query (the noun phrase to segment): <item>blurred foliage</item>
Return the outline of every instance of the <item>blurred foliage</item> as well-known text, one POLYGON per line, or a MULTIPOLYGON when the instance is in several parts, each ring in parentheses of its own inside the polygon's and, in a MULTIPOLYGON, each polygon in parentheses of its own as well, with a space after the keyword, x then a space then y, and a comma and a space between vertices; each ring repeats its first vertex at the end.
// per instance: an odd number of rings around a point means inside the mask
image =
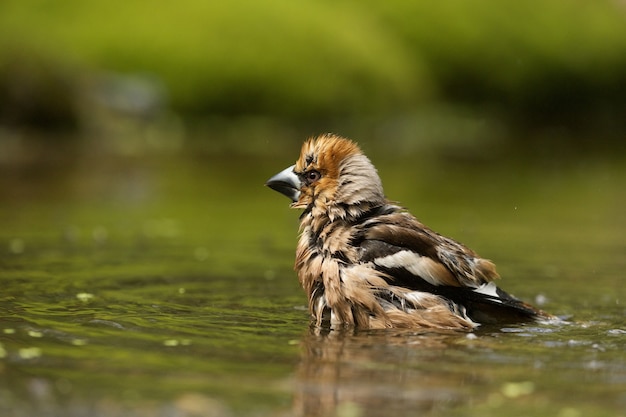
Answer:
MULTIPOLYGON (((626 6, 617 0, 532 0, 527 2, 483 0, 469 2, 454 0, 438 3, 395 0, 386 2, 304 2, 236 0, 222 3, 185 0, 175 3, 130 0, 123 2, 96 0, 91 1, 5 0, 0 4, 0 122, 73 126, 96 90, 99 102, 120 102, 107 96, 112 74, 146 78, 153 83, 158 105, 165 104, 184 116, 261 114, 293 121, 302 121, 391 115, 437 101, 462 101, 529 121, 549 118, 578 119, 581 113, 619 117, 626 109, 626 6)), ((122 100, 136 101, 135 92, 122 92, 122 100)))
POLYGON ((379 3, 389 27, 393 27, 413 51, 420 51, 427 61, 444 96, 450 98, 480 99, 513 106, 512 110, 527 112, 565 112, 575 109, 586 109, 595 104, 624 103, 626 88, 626 5, 608 1, 528 1, 524 2, 480 0, 476 1, 447 1, 436 6, 423 2, 404 2, 400 1, 379 3))

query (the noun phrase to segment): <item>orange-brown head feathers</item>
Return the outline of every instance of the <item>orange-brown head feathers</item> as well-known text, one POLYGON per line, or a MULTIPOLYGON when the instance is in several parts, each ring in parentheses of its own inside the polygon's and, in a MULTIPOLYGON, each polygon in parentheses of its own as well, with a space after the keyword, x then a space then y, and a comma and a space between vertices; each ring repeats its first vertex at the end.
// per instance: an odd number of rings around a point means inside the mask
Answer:
POLYGON ((356 143, 348 139, 332 134, 325 134, 307 140, 302 147, 300 156, 295 165, 293 171, 301 180, 300 196, 292 207, 301 208, 307 208, 312 204, 323 211, 331 210, 339 205, 348 206, 363 203, 378 204, 384 202, 384 196, 381 183, 376 170, 369 160, 361 151, 356 143))
POLYGON ((323 170, 326 175, 332 178, 338 178, 339 174, 339 168, 343 160, 350 156, 362 153, 357 144, 348 139, 332 134, 326 134, 310 138, 302 145, 300 156, 295 166, 295 172, 304 172, 308 169, 315 169, 321 172, 323 170))
POLYGON ((266 184, 271 188, 289 197, 293 202, 292 207, 315 211, 314 216, 324 215, 319 219, 354 218, 373 207, 381 206, 386 203, 380 179, 375 168, 370 161, 361 151, 357 144, 348 139, 332 134, 325 134, 307 140, 302 147, 300 156, 296 163, 270 178, 266 184))

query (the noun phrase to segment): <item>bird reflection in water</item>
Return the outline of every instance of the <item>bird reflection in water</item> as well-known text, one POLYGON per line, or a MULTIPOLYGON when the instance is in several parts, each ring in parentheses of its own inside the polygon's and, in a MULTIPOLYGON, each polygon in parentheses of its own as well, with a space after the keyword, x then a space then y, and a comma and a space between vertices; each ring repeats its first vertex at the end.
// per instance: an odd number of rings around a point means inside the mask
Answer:
POLYGON ((416 412, 449 408, 461 404, 466 397, 463 387, 469 378, 477 378, 473 375, 440 369, 436 363, 448 360, 450 347, 467 341, 466 335, 453 332, 421 334, 407 330, 357 331, 350 329, 329 331, 317 328, 312 328, 301 340, 301 360, 297 368, 294 398, 294 416, 389 416, 395 413, 404 414, 409 410, 416 412))

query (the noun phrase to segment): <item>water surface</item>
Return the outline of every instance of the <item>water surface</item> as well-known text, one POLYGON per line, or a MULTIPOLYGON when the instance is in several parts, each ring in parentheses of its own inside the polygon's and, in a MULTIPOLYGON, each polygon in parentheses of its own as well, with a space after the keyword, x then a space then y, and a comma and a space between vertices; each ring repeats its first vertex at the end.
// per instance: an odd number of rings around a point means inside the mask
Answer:
POLYGON ((473 333, 423 333, 408 331, 317 332, 310 329, 303 295, 292 268, 298 213, 288 209, 288 200, 262 186, 266 178, 294 161, 296 149, 283 155, 192 154, 184 151, 127 155, 51 151, 19 160, 3 159, 0 192, 0 414, 4 416, 378 416, 396 415, 479 416, 523 415, 572 417, 626 415, 626 292, 623 281, 626 264, 626 165, 621 157, 577 157, 467 161, 450 158, 426 158, 418 154, 390 155, 370 144, 370 157, 378 167, 389 198, 400 201, 432 228, 463 242, 497 263, 504 289, 568 320, 564 323, 482 328, 473 333))

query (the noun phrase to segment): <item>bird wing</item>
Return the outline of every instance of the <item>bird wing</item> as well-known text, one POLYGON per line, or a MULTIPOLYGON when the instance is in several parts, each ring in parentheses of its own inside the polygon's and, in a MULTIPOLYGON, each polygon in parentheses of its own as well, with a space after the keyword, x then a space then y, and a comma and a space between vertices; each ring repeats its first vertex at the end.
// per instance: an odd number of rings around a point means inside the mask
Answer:
POLYGON ((492 262, 481 258, 474 252, 460 243, 440 235, 425 226, 405 211, 373 217, 365 222, 358 244, 361 263, 368 263, 381 272, 391 285, 402 287, 410 290, 426 292, 442 296, 464 307, 470 317, 480 322, 491 322, 526 319, 546 314, 510 295, 496 286, 493 280, 499 277, 492 262))
POLYGON ((409 214, 404 212, 397 212, 370 219, 364 226, 360 249, 361 260, 388 269, 403 269, 414 274, 418 278, 435 285, 460 286, 476 288, 499 277, 492 262, 480 257, 474 252, 460 243, 440 235, 425 226, 409 214))

